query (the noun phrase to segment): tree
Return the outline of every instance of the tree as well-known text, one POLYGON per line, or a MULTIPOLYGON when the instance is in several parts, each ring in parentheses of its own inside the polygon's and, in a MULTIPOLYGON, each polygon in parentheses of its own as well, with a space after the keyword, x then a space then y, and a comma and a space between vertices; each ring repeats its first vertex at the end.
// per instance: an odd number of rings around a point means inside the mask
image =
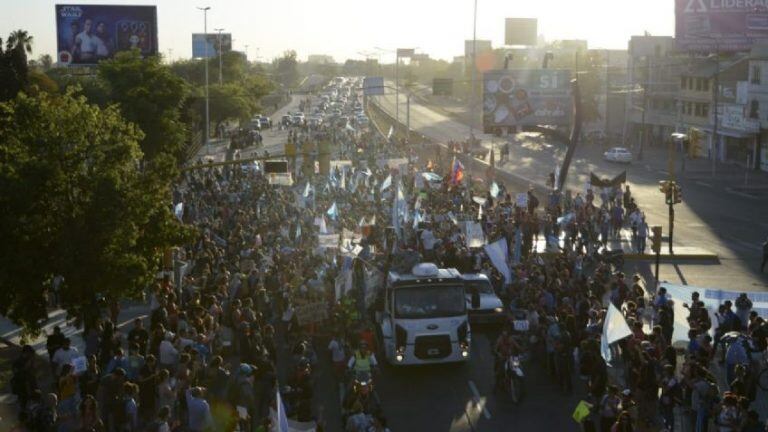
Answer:
MULTIPOLYGON (((253 106, 249 103, 249 99, 241 86, 234 84, 225 84, 221 86, 217 84, 209 87, 210 109, 210 117, 217 130, 225 120, 234 119, 245 121, 249 118, 253 111, 253 106)), ((201 94, 201 103, 204 103, 204 94, 201 94)))
POLYGON ((125 121, 116 105, 101 109, 69 91, 65 95, 42 93, 32 97, 21 92, 15 99, 0 104, 0 206, 3 210, 0 214, 0 312, 33 334, 47 318, 45 289, 54 275, 62 275, 65 281, 60 292, 63 306, 70 316, 90 322, 96 316, 100 299, 136 298, 153 279, 162 252, 172 246, 189 240, 189 232, 171 215, 169 181, 174 171, 174 161, 162 156, 147 169, 140 169, 142 132, 134 125, 125 121))
POLYGON ((117 53, 113 59, 101 61, 98 68, 99 77, 104 81, 110 101, 119 104, 121 111, 126 119, 136 124, 144 133, 141 148, 146 158, 150 160, 163 153, 180 156, 187 136, 184 126, 180 119, 180 109, 189 91, 188 83, 172 73, 167 65, 162 64, 158 56, 143 58, 138 50, 117 53))
POLYGON ((276 70, 277 80, 286 87, 290 88, 294 87, 298 84, 299 78, 297 57, 297 53, 293 50, 289 50, 284 52, 283 56, 276 60, 276 70))
POLYGON ((23 30, 16 30, 10 34, 6 42, 5 50, 2 49, 2 41, 0 38, 0 84, 0 101, 12 99, 21 91, 27 87, 29 70, 27 55, 32 53, 32 47, 33 37, 23 30))

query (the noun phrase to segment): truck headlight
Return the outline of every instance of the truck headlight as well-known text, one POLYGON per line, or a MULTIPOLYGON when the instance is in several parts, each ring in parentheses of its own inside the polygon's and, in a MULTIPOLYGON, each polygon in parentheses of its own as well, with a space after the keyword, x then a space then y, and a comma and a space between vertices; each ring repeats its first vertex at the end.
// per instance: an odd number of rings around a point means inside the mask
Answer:
POLYGON ((402 362, 404 360, 405 348, 404 346, 401 346, 396 348, 395 360, 398 362, 402 362))
POLYGON ((503 312, 503 308, 502 307, 498 307, 494 309, 494 312, 497 313, 501 313, 503 312))
POLYGON ((463 358, 467 358, 469 355, 469 346, 467 342, 460 342, 460 349, 461 355, 463 358))

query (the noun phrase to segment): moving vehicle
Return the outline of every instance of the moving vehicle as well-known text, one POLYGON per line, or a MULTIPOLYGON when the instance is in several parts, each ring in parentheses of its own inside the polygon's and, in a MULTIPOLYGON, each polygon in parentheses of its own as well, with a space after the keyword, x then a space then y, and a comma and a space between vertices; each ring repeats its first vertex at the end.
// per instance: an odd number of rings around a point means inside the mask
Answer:
POLYGON ((488 277, 484 274, 480 273, 465 273, 460 276, 464 280, 469 319, 471 324, 501 324, 505 322, 507 318, 503 304, 495 292, 488 277))
POLYGON ((521 366, 521 357, 518 355, 510 355, 505 362, 502 378, 502 389, 508 393, 513 403, 517 403, 522 400, 524 388, 524 373, 521 366))
POLYGON ((621 147, 615 147, 610 149, 603 154, 604 160, 613 162, 626 163, 631 163, 633 157, 631 153, 628 149, 621 147))
POLYGON ((389 272, 386 285, 379 293, 379 310, 375 311, 377 328, 384 359, 392 365, 431 364, 453 362, 466 362, 470 357, 471 335, 467 312, 464 283, 459 272, 454 269, 439 269, 434 263, 423 263, 414 265, 410 273, 389 272))
POLYGON ((271 128, 272 124, 272 123, 269 117, 265 116, 261 115, 263 116, 259 116, 260 125, 262 130, 271 128))

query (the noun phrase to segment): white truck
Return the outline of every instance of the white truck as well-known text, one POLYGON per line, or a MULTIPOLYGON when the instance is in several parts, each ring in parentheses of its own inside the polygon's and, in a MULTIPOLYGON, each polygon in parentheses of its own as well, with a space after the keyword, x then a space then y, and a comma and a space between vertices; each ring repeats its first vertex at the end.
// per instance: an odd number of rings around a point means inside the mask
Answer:
POLYGON ((456 362, 466 362, 470 357, 471 334, 467 311, 464 282, 456 269, 440 269, 433 263, 422 263, 414 266, 410 273, 389 272, 385 289, 378 293, 381 297, 377 303, 379 307, 375 311, 380 346, 387 362, 393 365, 408 365, 456 362))

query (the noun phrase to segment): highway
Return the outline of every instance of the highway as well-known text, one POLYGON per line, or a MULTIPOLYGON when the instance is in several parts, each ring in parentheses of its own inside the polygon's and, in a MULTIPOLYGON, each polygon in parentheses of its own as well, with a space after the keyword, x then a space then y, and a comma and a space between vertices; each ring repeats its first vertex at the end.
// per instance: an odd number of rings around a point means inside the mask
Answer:
MULTIPOLYGON (((750 291, 765 290, 768 286, 768 277, 759 273, 762 243, 768 234, 768 205, 764 204, 768 195, 746 196, 733 189, 743 181, 743 173, 738 176, 723 174, 715 178, 699 164, 689 164, 688 170, 680 181, 683 187, 683 203, 675 206, 674 245, 693 247, 718 253, 720 264, 691 262, 660 266, 660 279, 675 283, 697 286, 750 291)), ((575 152, 567 184, 572 190, 583 192, 591 171, 602 177, 612 177, 625 170, 633 195, 645 213, 649 225, 662 225, 665 238, 668 233, 668 208, 664 203, 664 197, 658 188, 658 182, 667 179, 666 164, 666 152, 659 149, 647 149, 645 160, 623 165, 602 161, 602 150, 583 143, 575 152)), ((534 134, 520 134, 511 139, 510 161, 501 168, 518 176, 521 181, 509 186, 513 190, 522 190, 532 183, 544 184, 548 174, 561 164, 566 150, 564 144, 551 142, 534 134)), ((457 141, 467 138, 470 127, 419 103, 412 97, 410 104, 410 117, 411 129, 438 142, 457 141)), ((371 99, 394 117, 395 111, 395 95, 391 93, 383 96, 377 96, 371 99)), ((486 148, 496 147, 496 161, 505 139, 475 132, 486 148)), ((406 118, 406 97, 400 92, 400 121, 404 123, 406 118)), ((639 265, 636 270, 650 275, 648 266, 639 265)), ((675 169, 680 170, 679 161, 675 169)))

